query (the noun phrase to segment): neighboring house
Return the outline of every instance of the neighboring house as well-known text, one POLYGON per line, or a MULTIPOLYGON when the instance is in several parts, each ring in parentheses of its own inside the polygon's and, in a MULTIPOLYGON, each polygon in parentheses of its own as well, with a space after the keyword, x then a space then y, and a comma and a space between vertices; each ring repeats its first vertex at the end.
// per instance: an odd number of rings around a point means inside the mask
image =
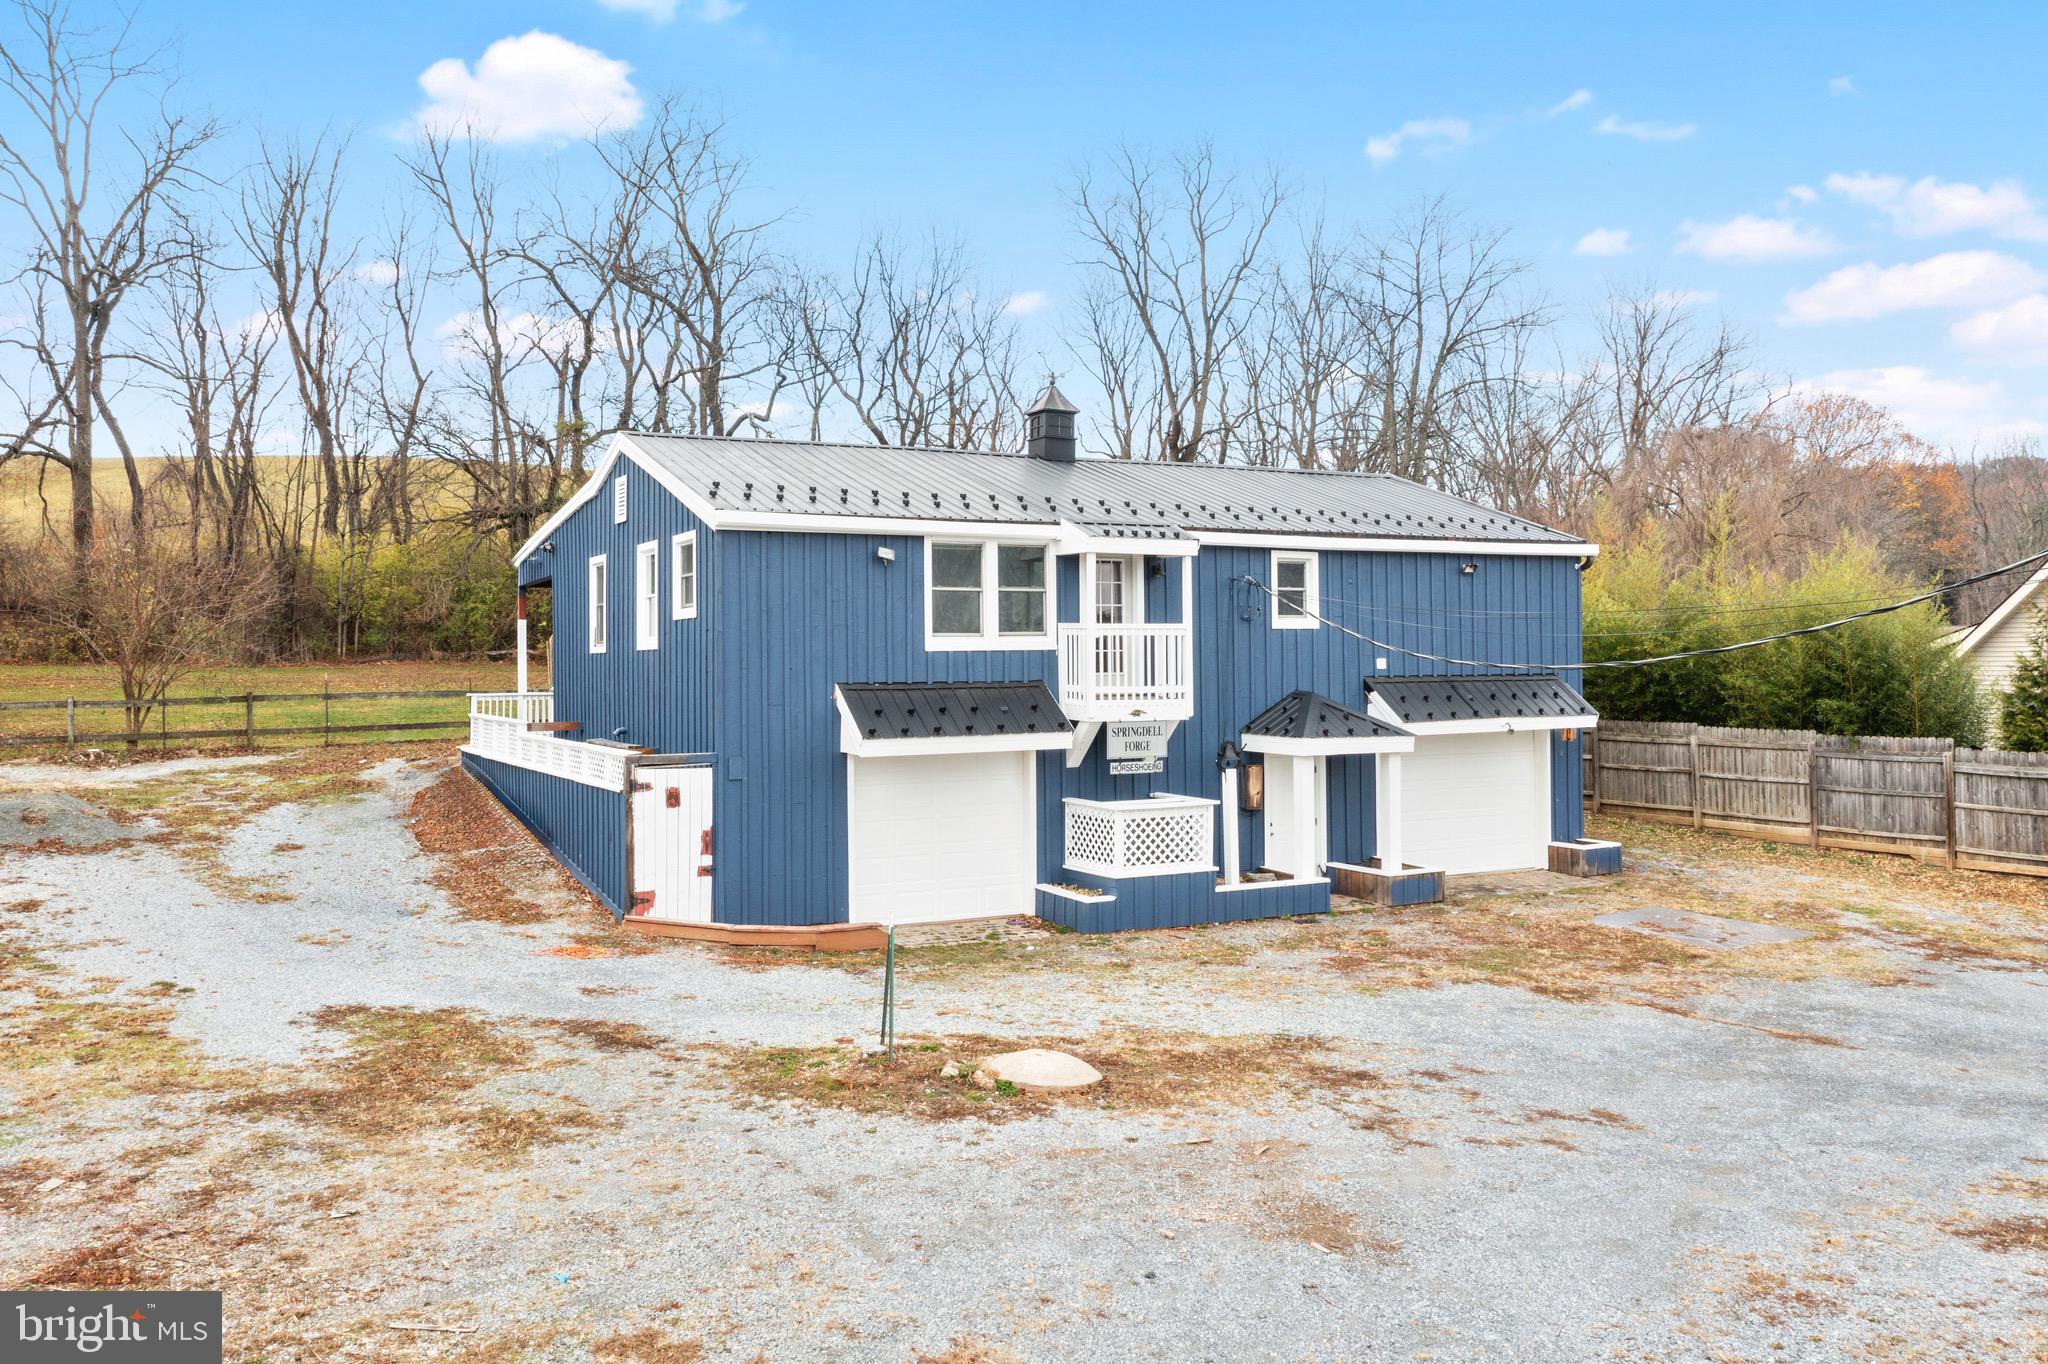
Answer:
POLYGON ((602 901, 637 925, 896 923, 1035 913, 1084 930, 1177 925, 1326 910, 1332 884, 1394 904, 1437 897, 1443 873, 1547 866, 1582 830, 1579 732, 1596 721, 1566 672, 1580 657, 1580 573, 1594 545, 1390 476, 1076 459, 1075 410, 1050 386, 1027 415, 1028 451, 1017 454, 633 434, 616 437, 590 482, 516 553, 519 589, 552 588, 553 692, 478 696, 463 761, 602 901))
POLYGON ((1968 659, 1977 672, 1979 683, 1988 692, 2008 691, 2017 662, 2027 652, 2041 620, 2041 611, 2048 606, 2048 565, 2032 574, 1977 625, 1952 632, 1949 637, 1958 654, 1968 659))

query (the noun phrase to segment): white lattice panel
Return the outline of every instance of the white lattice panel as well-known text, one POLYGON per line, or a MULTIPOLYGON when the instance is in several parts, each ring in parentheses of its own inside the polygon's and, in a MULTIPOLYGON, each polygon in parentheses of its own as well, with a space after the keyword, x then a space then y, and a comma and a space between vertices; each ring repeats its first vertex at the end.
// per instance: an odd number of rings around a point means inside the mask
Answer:
POLYGON ((1194 797, 1159 796, 1143 800, 1100 802, 1069 798, 1065 803, 1065 864, 1071 869, 1115 877, 1140 877, 1213 870, 1211 831, 1217 802, 1194 797))

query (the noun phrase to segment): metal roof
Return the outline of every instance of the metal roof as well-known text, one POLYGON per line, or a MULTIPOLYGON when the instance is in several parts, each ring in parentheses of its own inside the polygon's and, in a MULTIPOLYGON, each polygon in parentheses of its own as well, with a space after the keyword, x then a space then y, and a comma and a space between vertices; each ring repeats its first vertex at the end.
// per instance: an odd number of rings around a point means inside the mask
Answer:
POLYGON ((1299 689, 1286 696, 1244 726, 1243 734, 1274 738, 1347 738, 1368 739, 1409 737, 1406 731, 1355 711, 1319 694, 1299 689))
POLYGON ((642 455, 718 511, 970 521, 1004 524, 1105 523, 1152 535, 1181 530, 1562 544, 1582 543, 1577 538, 1394 476, 1275 468, 1084 459, 1059 463, 1016 454, 746 438, 629 434, 642 455))
POLYGON ((1080 410, 1057 389, 1056 381, 1049 379, 1046 388, 1026 411, 1027 415, 1041 411, 1054 411, 1077 415, 1080 410))
POLYGON ((1042 681, 954 684, 927 683, 907 684, 839 683, 838 689, 854 722, 868 740, 983 737, 1002 735, 1071 733, 1074 728, 1042 681))
POLYGON ((1386 703, 1405 725, 1456 721, 1528 718, 1560 718, 1590 716, 1595 713, 1584 697, 1553 674, 1524 674, 1395 679, 1367 678, 1366 690, 1386 703))

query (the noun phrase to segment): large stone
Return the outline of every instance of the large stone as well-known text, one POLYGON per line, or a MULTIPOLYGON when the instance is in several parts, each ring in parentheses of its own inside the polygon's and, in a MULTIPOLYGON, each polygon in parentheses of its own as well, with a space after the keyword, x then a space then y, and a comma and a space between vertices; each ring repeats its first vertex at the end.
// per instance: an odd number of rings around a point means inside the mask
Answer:
POLYGON ((1067 1090, 1083 1088, 1099 1083, 1103 1077, 1097 1070, 1077 1057, 1048 1049, 1032 1048, 987 1058, 981 1068, 999 1080, 1008 1081, 1024 1089, 1047 1090, 1067 1090))

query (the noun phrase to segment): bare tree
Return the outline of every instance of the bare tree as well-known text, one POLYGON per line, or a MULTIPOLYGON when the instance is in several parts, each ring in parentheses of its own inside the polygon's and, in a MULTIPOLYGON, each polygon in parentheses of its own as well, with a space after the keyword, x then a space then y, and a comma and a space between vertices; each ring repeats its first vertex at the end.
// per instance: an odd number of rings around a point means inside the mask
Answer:
POLYGON ((1600 349, 1598 364, 1605 391, 1604 414, 1616 464, 1642 458, 1656 449, 1670 432, 1721 427, 1743 420, 1763 402, 1766 387, 1751 367, 1751 344, 1724 324, 1703 330, 1692 301, 1647 285, 1611 295, 1597 321, 1600 349))
MULTIPOLYGON (((29 259, 18 276, 45 285, 59 325, 38 334, 35 359, 55 379, 51 392, 32 404, 17 430, 0 437, 0 462, 26 455, 57 463, 70 472, 72 548, 81 570, 93 539, 95 515, 93 476, 95 424, 114 421, 106 378, 115 323, 128 296, 176 262, 189 248, 188 239, 157 230, 168 198, 189 183, 196 154, 217 135, 217 125, 163 112, 145 130, 120 130, 135 162, 125 173, 110 173, 100 153, 111 99, 132 82, 161 82, 153 54, 130 56, 126 22, 108 35, 76 27, 66 0, 16 0, 23 37, 0 45, 0 84, 25 114, 25 132, 0 134, 0 201, 19 213, 31 243, 29 259)), ((139 530, 144 513, 139 473, 116 424, 129 479, 132 523, 139 530)))
POLYGON ((1068 194, 1087 253, 1083 263, 1097 277, 1083 297, 1088 349, 1083 355, 1110 396, 1106 427, 1112 450, 1120 456, 1187 462, 1216 458, 1244 418, 1243 410, 1226 410, 1220 400, 1236 350, 1249 323, 1268 233, 1288 196, 1277 171, 1246 185, 1220 168, 1212 147, 1203 142, 1158 164, 1122 147, 1103 171, 1083 170, 1068 194))

